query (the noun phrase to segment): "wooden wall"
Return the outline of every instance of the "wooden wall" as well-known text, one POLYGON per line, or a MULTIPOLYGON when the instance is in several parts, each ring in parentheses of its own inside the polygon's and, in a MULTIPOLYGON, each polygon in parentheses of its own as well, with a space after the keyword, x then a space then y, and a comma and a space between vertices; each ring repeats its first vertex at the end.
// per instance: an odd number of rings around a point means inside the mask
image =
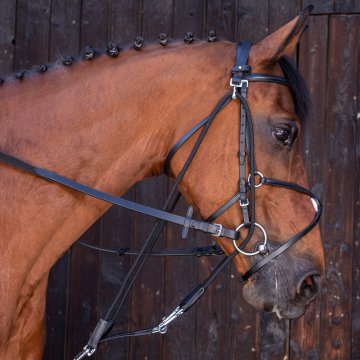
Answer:
MULTIPOLYGON (((327 266, 326 279, 321 295, 301 319, 290 321, 278 320, 274 315, 257 312, 245 303, 241 296, 241 286, 236 280, 234 269, 230 268, 220 275, 196 307, 172 325, 166 335, 116 341, 100 347, 94 359, 163 359, 167 360, 240 359, 360 359, 360 108, 359 45, 360 1, 356 0, 233 0, 162 0, 70 0, 0 0, 0 74, 54 60, 59 54, 77 54, 84 45, 103 46, 111 39, 127 43, 140 33, 148 40, 155 40, 159 32, 166 32, 174 38, 181 38, 185 31, 194 31, 198 37, 203 37, 209 29, 215 29, 220 36, 234 41, 246 38, 257 41, 295 16, 300 9, 311 2, 316 5, 309 22, 309 29, 302 38, 297 57, 298 65, 308 84, 313 100, 313 117, 306 125, 303 144, 305 160, 312 189, 321 196, 325 210, 321 224, 327 266)), ((71 359, 84 345, 99 316, 105 312, 130 265, 130 259, 98 254, 74 245, 55 266, 50 276, 47 309, 48 336, 44 358, 50 360, 71 359)), ((119 330, 140 328, 158 323, 162 316, 172 310, 183 296, 214 267, 218 259, 209 258, 191 259, 150 260, 138 281, 115 328, 119 330)), ((113 208, 83 236, 82 240, 104 246, 129 246, 139 248, 153 221, 113 208)), ((145 181, 129 191, 125 197, 160 208, 169 188, 165 176, 145 181)), ((177 247, 181 241, 177 229, 169 227, 161 239, 160 246, 177 247)), ((205 243, 210 240, 203 236, 197 236, 186 242, 189 247, 205 243)))

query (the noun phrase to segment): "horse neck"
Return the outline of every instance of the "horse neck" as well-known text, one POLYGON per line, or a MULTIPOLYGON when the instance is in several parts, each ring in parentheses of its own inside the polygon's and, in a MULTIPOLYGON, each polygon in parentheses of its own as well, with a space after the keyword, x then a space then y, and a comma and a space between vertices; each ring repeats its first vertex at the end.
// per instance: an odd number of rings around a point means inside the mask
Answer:
MULTIPOLYGON (((150 47, 142 52, 131 50, 123 52, 118 59, 111 59, 104 56, 91 62, 83 62, 70 68, 60 68, 43 75, 38 75, 21 83, 9 84, 1 90, 4 94, 1 106, 1 134, 0 143, 3 150, 35 165, 46 168, 90 186, 115 194, 122 194, 141 179, 161 172, 162 164, 172 144, 187 130, 208 113, 227 89, 228 69, 232 62, 233 46, 227 43, 213 45, 201 44, 194 46, 174 45, 168 49, 150 47), (209 92, 209 85, 213 91, 209 92)), ((64 251, 81 233, 107 209, 108 205, 100 201, 87 198, 2 165, 0 180, 10 193, 17 195, 10 200, 3 192, 3 203, 8 207, 1 212, 9 214, 9 209, 21 214, 15 220, 4 215, 3 220, 9 225, 6 240, 15 238, 14 245, 22 242, 24 236, 32 236, 31 231, 38 226, 42 230, 36 234, 33 250, 47 251, 42 245, 51 237, 56 242, 54 258, 64 251), (76 221, 70 219, 73 212, 77 213, 76 221), (29 229, 24 226, 28 223, 34 224, 29 229)))

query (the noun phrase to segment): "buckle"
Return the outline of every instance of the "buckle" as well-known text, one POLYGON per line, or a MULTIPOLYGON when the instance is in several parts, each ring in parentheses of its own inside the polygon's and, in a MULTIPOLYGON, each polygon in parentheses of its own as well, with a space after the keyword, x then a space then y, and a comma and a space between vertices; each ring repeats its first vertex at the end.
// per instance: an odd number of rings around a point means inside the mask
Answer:
POLYGON ((230 86, 233 87, 232 99, 236 99, 236 94, 237 88, 242 88, 244 84, 246 89, 247 87, 248 89, 248 85, 249 81, 247 80, 241 79, 240 82, 234 82, 232 77, 230 80, 230 86))
POLYGON ((213 235, 212 233, 212 236, 219 237, 221 236, 221 234, 223 227, 221 224, 218 224, 214 223, 216 224, 212 224, 217 227, 216 231, 213 235))
POLYGON ((250 199, 246 198, 246 202, 242 202, 242 200, 239 201, 239 203, 241 207, 245 207, 249 206, 249 200, 250 199))

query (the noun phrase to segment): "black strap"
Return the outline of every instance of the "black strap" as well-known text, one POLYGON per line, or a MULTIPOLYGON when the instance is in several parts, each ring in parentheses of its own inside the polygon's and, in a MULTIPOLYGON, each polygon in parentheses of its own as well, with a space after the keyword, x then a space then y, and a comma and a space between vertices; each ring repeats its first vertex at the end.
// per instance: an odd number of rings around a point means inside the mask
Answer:
MULTIPOLYGON (((207 256, 224 255, 224 253, 218 245, 209 245, 207 246, 203 246, 187 249, 160 250, 154 251, 147 253, 147 256, 159 257, 178 256, 193 256, 200 257, 207 256)), ((89 244, 84 243, 81 241, 77 241, 76 244, 86 247, 93 250, 111 254, 118 256, 123 256, 127 255, 134 256, 138 256, 140 253, 140 251, 133 251, 128 247, 123 247, 116 250, 104 248, 89 244)))
POLYGON ((38 176, 46 180, 55 182, 77 191, 93 197, 121 207, 169 222, 183 226, 186 231, 181 234, 186 237, 188 229, 194 229, 217 236, 224 237, 228 237, 232 239, 238 239, 239 235, 236 231, 223 227, 217 224, 212 224, 205 222, 191 219, 191 217, 185 217, 153 208, 118 197, 108 194, 99 190, 94 189, 62 176, 48 170, 33 166, 19 159, 4 153, 0 151, 0 159, 9 164, 16 167, 38 176))
POLYGON ((322 211, 322 206, 320 201, 314 193, 309 190, 302 187, 297 184, 284 181, 268 178, 262 177, 262 184, 271 186, 282 187, 310 196, 313 201, 315 201, 317 208, 313 219, 309 225, 308 225, 302 230, 296 234, 285 243, 279 247, 271 253, 267 255, 261 260, 252 266, 242 277, 244 281, 248 280, 251 276, 255 274, 259 269, 263 267, 269 262, 281 254, 293 245, 302 238, 308 233, 316 226, 320 219, 322 211))

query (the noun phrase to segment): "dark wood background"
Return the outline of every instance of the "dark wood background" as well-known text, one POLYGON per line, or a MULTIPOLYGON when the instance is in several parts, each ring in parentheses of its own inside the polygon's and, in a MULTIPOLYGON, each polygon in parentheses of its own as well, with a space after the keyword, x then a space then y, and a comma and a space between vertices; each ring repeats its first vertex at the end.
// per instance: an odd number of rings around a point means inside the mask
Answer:
MULTIPOLYGON (((298 65, 308 84, 313 100, 313 117, 306 125, 303 144, 304 154, 312 189, 321 196, 325 210, 321 223, 327 266, 326 279, 321 295, 301 319, 290 321, 278 320, 276 316, 255 311, 243 301, 234 269, 229 268, 218 278, 195 308, 171 325, 167 334, 110 343, 98 350, 94 359, 198 359, 360 359, 360 191, 359 187, 360 163, 359 38, 360 0, 314 0, 315 8, 309 22, 309 30, 303 35, 297 56, 298 65)), ((107 0, 0 0, 0 73, 6 74, 18 69, 26 69, 36 64, 54 60, 60 54, 78 54, 80 49, 89 44, 102 47, 111 39, 127 43, 140 33, 149 41, 156 40, 158 32, 166 32, 174 38, 181 38, 185 31, 194 31, 198 37, 203 37, 209 29, 215 29, 220 36, 234 41, 247 38, 255 42, 293 18, 301 8, 309 4, 311 0, 239 0, 235 1, 217 0, 107 0)), ((54 267, 51 273, 47 305, 47 340, 44 358, 50 360, 71 359, 85 344, 100 315, 105 312, 130 265, 130 259, 98 254, 74 245, 54 267)), ((115 330, 130 330, 156 324, 177 305, 184 295, 214 267, 218 259, 209 258, 191 259, 150 260, 135 287, 124 310, 119 317, 115 330)), ((111 247, 131 246, 139 248, 153 221, 113 208, 81 238, 90 243, 111 247)), ((169 188, 165 176, 145 181, 129 191, 125 197, 160 208, 169 188)), ((169 227, 160 242, 160 246, 178 247, 183 245, 176 229, 169 227)), ((196 236, 187 245, 205 244, 209 238, 196 236)))

